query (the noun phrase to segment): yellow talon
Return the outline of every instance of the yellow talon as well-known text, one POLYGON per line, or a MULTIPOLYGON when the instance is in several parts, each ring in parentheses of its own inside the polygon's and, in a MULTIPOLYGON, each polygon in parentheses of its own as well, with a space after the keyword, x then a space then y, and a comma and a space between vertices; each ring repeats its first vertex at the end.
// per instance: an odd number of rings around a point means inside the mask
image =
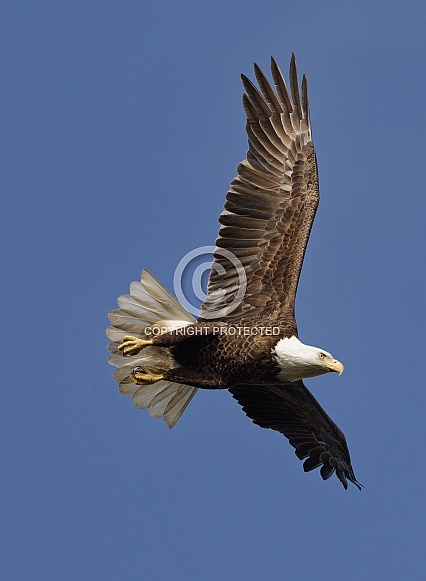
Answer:
POLYGON ((157 382, 163 379, 163 374, 156 374, 151 371, 146 367, 136 367, 130 375, 130 379, 137 385, 149 385, 157 382))
POLYGON ((147 340, 138 338, 133 336, 124 336, 124 342, 118 346, 118 349, 122 351, 124 356, 128 356, 135 355, 141 351, 145 347, 149 346, 153 344, 153 340, 151 339, 147 340))

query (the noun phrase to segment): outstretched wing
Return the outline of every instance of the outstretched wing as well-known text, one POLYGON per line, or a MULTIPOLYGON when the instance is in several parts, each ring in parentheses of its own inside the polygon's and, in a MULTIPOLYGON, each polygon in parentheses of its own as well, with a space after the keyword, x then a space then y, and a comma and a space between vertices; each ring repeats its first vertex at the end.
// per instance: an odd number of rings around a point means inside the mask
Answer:
POLYGON ((271 68, 275 87, 274 91, 260 68, 255 64, 254 69, 261 93, 244 74, 241 79, 246 92, 243 96, 243 104, 247 117, 247 130, 249 145, 247 157, 237 168, 238 175, 231 184, 226 200, 225 209, 218 220, 221 224, 208 285, 208 295, 201 308, 199 318, 229 320, 275 313, 278 319, 281 314, 293 313, 296 290, 307 242, 319 200, 316 158, 311 135, 307 83, 304 75, 300 92, 295 58, 292 54, 290 65, 290 94, 287 89, 283 76, 275 60, 271 58, 271 68), (230 265, 229 252, 237 258, 241 265, 230 265), (240 301, 241 285, 245 286, 245 279, 247 284, 240 301))
POLYGON ((268 428, 281 432, 295 449, 296 456, 301 460, 305 459, 303 466, 306 472, 321 466, 320 471, 322 477, 325 481, 335 472, 345 489, 349 486, 347 480, 352 481, 360 490, 362 485, 356 479, 351 463, 349 452, 344 434, 325 412, 314 397, 301 381, 284 384, 268 385, 236 385, 228 390, 243 408, 243 410, 254 423, 264 428, 268 428))

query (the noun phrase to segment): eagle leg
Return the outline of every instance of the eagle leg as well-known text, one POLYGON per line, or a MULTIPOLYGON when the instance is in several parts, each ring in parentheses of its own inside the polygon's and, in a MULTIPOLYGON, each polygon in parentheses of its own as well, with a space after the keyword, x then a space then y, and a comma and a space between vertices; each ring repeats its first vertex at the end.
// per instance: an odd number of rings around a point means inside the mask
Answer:
POLYGON ((159 374, 152 372, 148 367, 141 367, 139 366, 134 368, 133 372, 130 374, 130 378, 135 384, 140 385, 149 385, 157 382, 163 379, 163 374, 159 374))
POLYGON ((134 336, 127 335, 123 337, 124 342, 118 346, 118 349, 122 351, 124 356, 129 356, 138 354, 143 348, 149 346, 153 344, 153 340, 151 339, 145 340, 147 339, 141 339, 134 336))

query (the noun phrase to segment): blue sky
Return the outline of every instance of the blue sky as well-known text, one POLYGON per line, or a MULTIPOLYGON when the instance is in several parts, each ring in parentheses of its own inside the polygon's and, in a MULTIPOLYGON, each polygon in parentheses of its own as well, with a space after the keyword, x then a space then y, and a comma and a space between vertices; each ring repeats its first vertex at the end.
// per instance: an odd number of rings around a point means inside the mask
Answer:
POLYGON ((0 576, 10 580, 221 579, 274 579, 418 580, 424 573, 425 392, 424 381, 425 213, 425 114, 426 9, 422 1, 263 1, 207 2, 5 1, 0 10, 0 82, 2 311, 1 500, 0 576), (308 74, 314 139, 318 156, 322 198, 307 253, 298 294, 297 317, 302 340, 329 350, 346 365, 343 377, 325 376, 306 383, 346 434, 356 474, 366 489, 344 491, 335 477, 324 483, 317 472, 306 474, 283 436, 253 426, 227 392, 199 392, 173 431, 119 395, 105 356, 107 314, 145 266, 171 290, 174 270, 182 256, 195 247, 214 244, 226 190, 247 150, 239 73, 252 75, 253 60, 266 70, 273 54, 286 72, 291 51, 295 51, 300 72, 308 74))

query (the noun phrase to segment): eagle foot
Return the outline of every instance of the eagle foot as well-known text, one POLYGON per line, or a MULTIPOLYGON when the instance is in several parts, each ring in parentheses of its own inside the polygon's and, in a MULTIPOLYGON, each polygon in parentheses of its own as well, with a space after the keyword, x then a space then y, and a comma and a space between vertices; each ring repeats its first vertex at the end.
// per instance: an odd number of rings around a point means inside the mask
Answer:
POLYGON ((134 368, 132 373, 130 374, 130 378, 135 384, 140 385, 149 385, 157 382, 163 379, 163 374, 158 374, 154 373, 146 367, 141 367, 139 366, 134 368))
POLYGON ((118 346, 118 349, 123 352, 123 356, 129 356, 138 354, 143 348, 149 346, 153 344, 153 340, 151 339, 147 340, 138 338, 134 336, 125 335, 124 338, 124 342, 118 346))

